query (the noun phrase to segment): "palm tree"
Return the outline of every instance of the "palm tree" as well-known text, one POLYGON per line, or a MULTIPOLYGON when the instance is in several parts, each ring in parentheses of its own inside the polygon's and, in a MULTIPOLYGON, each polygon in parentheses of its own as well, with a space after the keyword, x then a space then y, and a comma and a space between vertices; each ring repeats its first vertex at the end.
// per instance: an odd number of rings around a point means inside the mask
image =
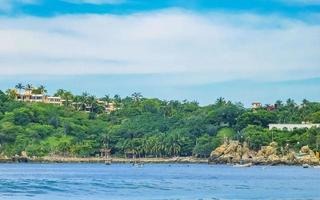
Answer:
POLYGON ((302 103, 304 107, 305 106, 310 102, 306 99, 303 99, 302 103))
POLYGON ((218 105, 222 105, 226 104, 226 100, 222 97, 219 97, 216 101, 217 106, 218 105))
POLYGON ((172 148, 172 152, 174 156, 176 156, 180 155, 181 150, 181 146, 180 145, 176 140, 173 144, 172 148))
POLYGON ((291 107, 295 107, 296 104, 295 103, 293 99, 289 98, 289 100, 288 98, 286 102, 287 106, 291 107))
POLYGON ((283 106, 283 102, 281 100, 277 100, 275 103, 275 104, 277 108, 281 108, 283 106))
POLYGON ((88 98, 89 94, 88 92, 83 92, 81 96, 82 96, 82 99, 86 102, 88 98))
POLYGON ((113 139, 112 133, 108 131, 105 131, 101 136, 102 144, 103 142, 103 147, 105 147, 109 149, 110 148, 110 144, 113 139))
POLYGON ((56 93, 53 95, 57 97, 62 97, 66 91, 63 89, 58 89, 56 93))
POLYGON ((110 103, 111 101, 110 95, 106 95, 101 99, 107 103, 110 103))
POLYGON ((74 109, 78 111, 81 109, 81 97, 77 95, 73 97, 73 101, 74 109))
POLYGON ((26 92, 27 91, 31 91, 33 88, 34 87, 30 84, 27 84, 25 87, 26 92))
POLYGON ((18 88, 20 99, 22 99, 22 97, 21 90, 24 89, 24 85, 23 87, 22 83, 18 83, 15 87, 17 90, 18 88))
POLYGON ((80 109, 85 110, 88 103, 88 99, 89 93, 87 92, 83 92, 81 96, 79 97, 80 103, 79 111, 80 109))
POLYGON ((73 96, 71 92, 69 91, 65 91, 62 97, 65 101, 65 106, 68 106, 66 107, 70 106, 71 101, 72 103, 73 96))
POLYGON ((91 95, 90 97, 89 95, 87 102, 90 107, 90 112, 93 112, 95 104, 96 104, 96 97, 91 95))
POLYGON ((120 95, 117 94, 113 96, 115 97, 113 98, 114 100, 115 101, 120 103, 121 102, 121 98, 120 95))
POLYGON ((138 93, 136 92, 132 94, 132 98, 135 102, 139 102, 140 100, 143 96, 142 97, 141 93, 138 93))
POLYGON ((31 84, 27 84, 24 89, 25 89, 26 94, 28 95, 27 99, 30 98, 28 99, 32 98, 30 96, 32 93, 33 86, 31 84))
POLYGON ((41 85, 38 87, 38 91, 39 90, 41 94, 45 94, 47 91, 45 87, 46 86, 41 85))
MULTIPOLYGON (((58 89, 56 93, 55 92, 54 96, 62 98, 64 101, 64 105, 68 107, 68 106, 72 105, 70 103, 72 102, 73 98, 73 94, 69 91, 67 91, 63 89, 58 89)), ((39 89, 41 87, 40 85, 39 89)), ((46 93, 46 90, 45 91, 46 93)))
POLYGON ((6 90, 6 92, 7 96, 11 99, 15 99, 16 97, 16 91, 11 89, 10 89, 6 90))
POLYGON ((116 94, 115 96, 114 94, 113 100, 115 104, 116 107, 120 107, 119 106, 121 102, 121 98, 120 95, 116 94))

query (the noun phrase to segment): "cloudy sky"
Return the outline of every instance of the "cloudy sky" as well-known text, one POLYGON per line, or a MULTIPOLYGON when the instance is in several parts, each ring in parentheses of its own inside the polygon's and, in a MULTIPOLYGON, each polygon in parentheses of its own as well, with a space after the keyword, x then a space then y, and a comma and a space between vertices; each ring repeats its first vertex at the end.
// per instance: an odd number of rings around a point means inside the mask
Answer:
POLYGON ((300 101, 304 98, 320 102, 320 0, 158 0, 0 0, 0 89, 4 90, 18 82, 46 85, 50 93, 61 87, 79 93, 86 91, 98 96, 105 94, 127 96, 134 92, 141 92, 144 96, 164 99, 195 100, 203 104, 213 103, 217 97, 222 96, 233 101, 241 101, 247 105, 254 101, 265 103, 271 103, 278 99, 286 99, 290 97, 300 101))

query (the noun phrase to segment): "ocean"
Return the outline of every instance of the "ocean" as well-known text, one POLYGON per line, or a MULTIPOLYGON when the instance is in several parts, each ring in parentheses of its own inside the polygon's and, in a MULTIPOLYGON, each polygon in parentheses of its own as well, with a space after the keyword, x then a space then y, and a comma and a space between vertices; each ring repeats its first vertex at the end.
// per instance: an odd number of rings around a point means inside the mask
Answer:
POLYGON ((114 164, 110 165, 98 164, 0 164, 0 200, 7 200, 101 200, 177 200, 194 199, 198 200, 233 199, 307 199, 320 199, 320 169, 310 168, 305 169, 298 166, 255 166, 248 168, 237 168, 227 165, 185 164, 146 164, 141 167, 136 167, 129 164, 114 164))

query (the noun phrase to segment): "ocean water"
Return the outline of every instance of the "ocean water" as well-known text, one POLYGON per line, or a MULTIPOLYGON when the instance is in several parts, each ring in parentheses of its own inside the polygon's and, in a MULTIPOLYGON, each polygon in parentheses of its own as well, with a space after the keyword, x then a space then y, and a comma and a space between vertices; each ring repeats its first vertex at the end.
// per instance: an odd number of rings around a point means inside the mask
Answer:
POLYGON ((304 199, 320 199, 320 169, 311 168, 305 169, 301 167, 283 166, 273 166, 268 167, 256 166, 249 168, 235 168, 225 165, 187 164, 147 164, 142 167, 137 167, 127 164, 114 164, 110 165, 98 164, 0 164, 0 200, 38 200, 42 199, 51 200, 116 200, 120 199, 137 200, 151 199, 158 200, 165 199, 169 200, 188 199, 204 200, 209 199, 304 199))

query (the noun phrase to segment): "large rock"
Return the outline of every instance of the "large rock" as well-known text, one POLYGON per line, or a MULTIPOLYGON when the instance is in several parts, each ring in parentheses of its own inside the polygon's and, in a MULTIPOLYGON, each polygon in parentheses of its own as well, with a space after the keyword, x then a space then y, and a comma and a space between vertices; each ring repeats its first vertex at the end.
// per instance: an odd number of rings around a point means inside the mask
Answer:
POLYGON ((254 157, 254 161, 255 163, 264 164, 277 164, 281 163, 281 159, 279 155, 277 154, 277 150, 278 146, 276 142, 272 142, 267 146, 262 147, 260 151, 258 151, 258 152, 255 158, 254 157))
POLYGON ((241 160, 248 161, 252 158, 252 154, 246 144, 242 146, 238 141, 227 141, 222 145, 214 150, 211 154, 209 160, 209 162, 222 163, 239 163, 241 160))
POLYGON ((292 152, 290 152, 285 155, 281 157, 281 162, 285 164, 293 164, 297 162, 295 155, 295 153, 291 151, 292 152))
POLYGON ((307 146, 302 146, 304 147, 301 147, 299 154, 296 154, 296 159, 299 164, 304 164, 317 165, 319 164, 319 160, 316 156, 314 152, 307 146))
POLYGON ((22 151, 21 153, 21 157, 23 157, 28 158, 28 155, 26 151, 22 151))
POLYGON ((221 163, 238 163, 241 161, 247 163, 251 162, 255 164, 267 164, 271 165, 282 164, 306 164, 315 165, 319 164, 319 159, 311 149, 307 146, 302 147, 299 153, 294 152, 289 150, 283 151, 278 151, 278 147, 277 143, 273 142, 266 146, 262 147, 258 152, 252 151, 249 149, 247 144, 245 142, 242 146, 238 141, 228 141, 224 143, 224 144, 212 151, 211 155, 208 162, 221 163))
POLYGON ((300 152, 303 153, 309 154, 311 150, 310 149, 308 145, 306 146, 301 147, 300 152))
POLYGON ((227 147, 227 144, 226 143, 216 148, 215 150, 211 152, 210 157, 218 157, 222 155, 225 151, 227 147))
POLYGON ((261 156, 266 158, 270 156, 278 154, 277 153, 277 143, 273 142, 271 143, 270 144, 270 145, 264 147, 263 146, 259 152, 258 150, 257 156, 261 156))
POLYGON ((231 141, 227 146, 227 147, 224 152, 224 154, 232 154, 238 151, 240 147, 239 146, 239 142, 237 141, 231 141))
POLYGON ((245 141, 242 146, 242 160, 245 162, 252 162, 253 158, 256 156, 256 152, 250 150, 247 143, 245 141))

